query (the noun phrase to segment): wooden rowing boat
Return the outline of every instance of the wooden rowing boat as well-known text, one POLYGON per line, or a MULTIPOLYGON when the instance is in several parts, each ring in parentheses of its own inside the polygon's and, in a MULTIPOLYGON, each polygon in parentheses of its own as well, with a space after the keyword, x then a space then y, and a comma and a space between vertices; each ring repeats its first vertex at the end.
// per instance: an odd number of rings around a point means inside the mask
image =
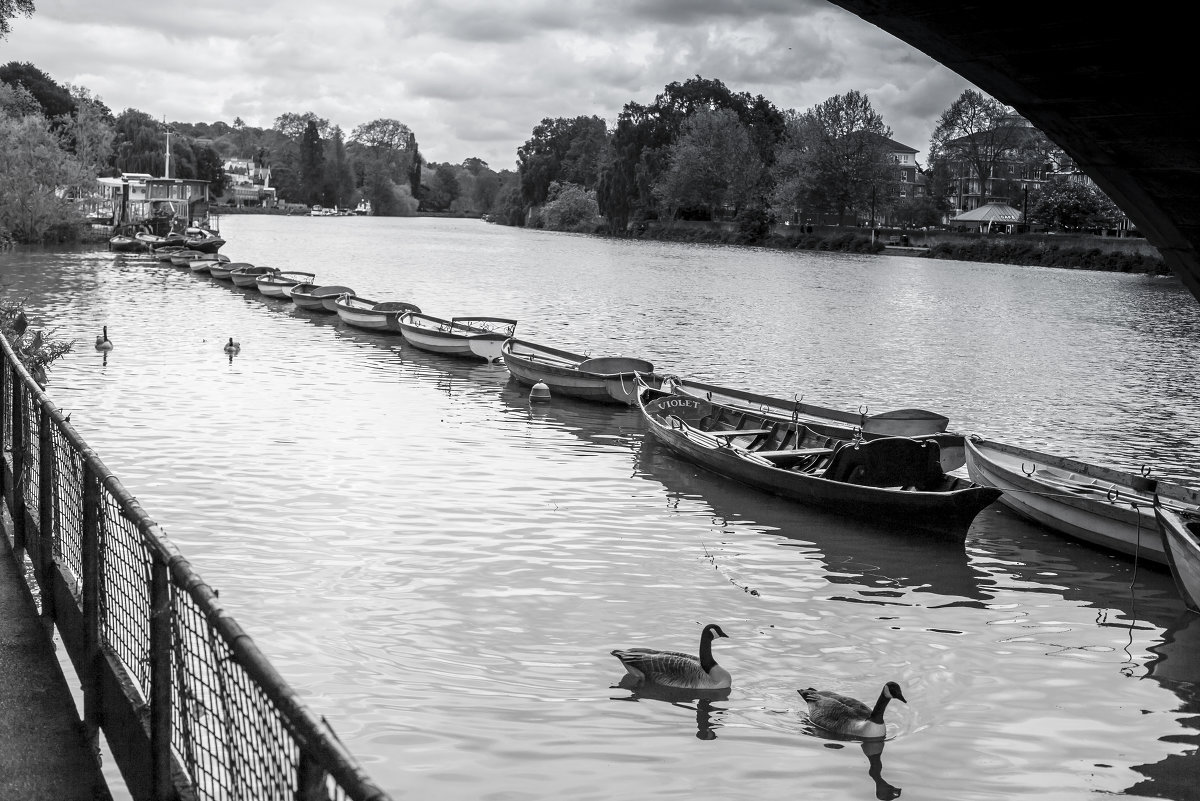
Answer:
POLYGON ((200 257, 189 260, 189 267, 193 273, 210 274, 212 266, 231 262, 229 258, 230 257, 215 253, 211 254, 204 254, 200 257))
POLYGON ((256 278, 255 284, 259 292, 265 296, 276 299, 289 300, 290 296, 289 291, 291 287, 308 282, 312 282, 316 274, 305 272, 275 270, 277 271, 262 274, 256 278))
POLYGON ((256 287, 256 281, 259 276, 277 271, 277 268, 266 266, 261 266, 250 264, 231 270, 230 277, 235 286, 246 288, 252 288, 256 287))
POLYGON ((455 317, 448 320, 416 312, 410 312, 398 317, 398 324, 404 339, 415 347, 426 351, 453 356, 482 358, 490 362, 501 358, 501 350, 504 342, 512 337, 517 324, 516 320, 494 317, 455 317))
POLYGON ((1163 546, 1171 573, 1181 597, 1189 609, 1200 613, 1200 491, 1160 481, 1156 488, 1154 509, 1163 546))
POLYGON ((885 523, 962 539, 976 515, 1000 496, 1000 491, 948 474, 941 469, 937 441, 897 437, 848 441, 822 435, 803 424, 722 405, 687 395, 664 392, 644 383, 638 391, 639 406, 651 436, 679 455, 714 472, 756 488, 791 500, 885 523))
POLYGON ((253 265, 243 262, 227 262, 219 261, 209 266, 209 275, 214 279, 232 281, 232 272, 237 269, 253 265))
POLYGON ((830 423, 860 427, 864 433, 908 437, 946 432, 950 420, 941 414, 920 409, 900 409, 870 415, 867 407, 861 407, 857 413, 804 403, 800 400, 791 401, 748 391, 717 386, 674 376, 669 376, 677 383, 676 391, 728 406, 744 406, 807 422, 830 423))
POLYGON ((973 435, 966 438, 966 465, 970 478, 980 484, 1002 490, 1001 503, 1021 515, 1071 538, 1164 565, 1167 559, 1158 531, 1154 510, 1155 481, 1146 472, 1140 475, 994 441, 973 435))
POLYGON ((408 312, 420 311, 419 307, 411 303, 390 301, 380 302, 363 298, 347 293, 336 298, 332 304, 341 321, 356 328, 380 332, 399 333, 398 317, 408 312))
POLYGON ((307 310, 320 312, 337 313, 331 305, 327 305, 327 301, 331 301, 344 294, 354 295, 354 290, 346 286, 338 285, 318 285, 312 282, 305 282, 291 287, 291 299, 297 307, 307 310))
POLYGON ((898 436, 936 439, 940 449, 942 469, 948 473, 965 465, 964 435, 946 432, 949 421, 945 416, 921 409, 901 409, 869 415, 866 406, 855 413, 804 403, 799 400, 790 401, 743 390, 721 387, 671 375, 642 377, 646 382, 664 391, 690 396, 749 412, 804 424, 825 435, 845 439, 860 436, 865 439, 875 439, 887 436, 898 436))
POLYGON ((624 357, 602 357, 594 358, 513 338, 506 341, 501 348, 501 357, 512 375, 521 383, 528 386, 543 382, 552 393, 603 403, 625 403, 609 386, 627 385, 632 396, 639 373, 653 373, 653 364, 643 359, 624 357))

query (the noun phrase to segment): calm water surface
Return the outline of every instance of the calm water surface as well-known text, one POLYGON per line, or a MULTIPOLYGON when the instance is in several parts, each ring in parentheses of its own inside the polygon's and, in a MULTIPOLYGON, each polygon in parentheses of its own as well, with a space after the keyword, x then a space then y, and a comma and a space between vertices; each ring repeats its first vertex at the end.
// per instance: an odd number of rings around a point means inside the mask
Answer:
MULTIPOLYGON (((0 255, 0 291, 25 298, 33 321, 80 346, 51 370, 50 395, 191 560, 280 670, 394 797, 456 799, 862 799, 904 797, 931 799, 1083 798, 1096 794, 1194 799, 1200 738, 1200 621, 1185 612, 1166 573, 1066 541, 994 507, 977 518, 963 547, 945 547, 801 507, 713 478, 647 442, 637 413, 562 400, 531 407, 503 367, 456 361, 173 267, 80 251, 0 255), (653 698, 621 688, 613 648, 645 645, 691 651, 710 620, 730 634, 715 650, 735 681, 726 699, 653 698), (813 686, 873 699, 886 679, 900 682, 910 703, 888 707, 889 740, 881 752, 819 737, 807 724, 796 689, 813 686), (90 345, 103 324, 116 346, 106 357, 90 345), (220 348, 231 335, 243 345, 232 360, 220 348)), ((410 300, 436 316, 479 314, 519 318, 518 336, 590 355, 637 355, 678 374, 854 410, 919 406, 947 413, 954 428, 1123 467, 1199 479, 1200 368, 1194 357, 1200 306, 1175 280, 952 262, 612 241, 491 226, 475 221, 242 217, 221 221, 232 259, 311 272, 375 300, 410 300)))

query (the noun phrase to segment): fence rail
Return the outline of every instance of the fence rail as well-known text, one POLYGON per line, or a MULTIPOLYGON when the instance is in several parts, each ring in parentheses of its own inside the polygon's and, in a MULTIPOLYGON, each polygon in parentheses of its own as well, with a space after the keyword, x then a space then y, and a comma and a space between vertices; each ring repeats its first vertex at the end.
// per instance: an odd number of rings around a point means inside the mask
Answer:
POLYGON ((94 744, 102 730, 131 796, 138 801, 276 801, 388 801, 389 796, 373 784, 330 730, 307 708, 234 619, 221 607, 216 594, 74 429, 24 368, 7 340, 0 335, 0 495, 12 518, 15 554, 29 557, 43 614, 53 621, 83 686, 84 725, 94 744))

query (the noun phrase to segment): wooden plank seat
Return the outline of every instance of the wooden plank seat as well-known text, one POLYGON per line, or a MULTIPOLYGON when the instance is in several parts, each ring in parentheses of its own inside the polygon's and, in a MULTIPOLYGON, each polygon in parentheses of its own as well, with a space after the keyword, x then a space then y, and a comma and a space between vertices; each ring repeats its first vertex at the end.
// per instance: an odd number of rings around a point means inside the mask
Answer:
POLYGON ((817 455, 825 455, 834 453, 834 449, 825 447, 816 447, 814 448, 806 448, 779 450, 772 450, 752 451, 754 454, 764 458, 771 459, 786 457, 801 457, 817 455))
POLYGON ((718 437, 755 436, 764 435, 773 433, 773 429, 735 429, 737 430, 717 431, 712 431, 704 432, 711 436, 718 437))

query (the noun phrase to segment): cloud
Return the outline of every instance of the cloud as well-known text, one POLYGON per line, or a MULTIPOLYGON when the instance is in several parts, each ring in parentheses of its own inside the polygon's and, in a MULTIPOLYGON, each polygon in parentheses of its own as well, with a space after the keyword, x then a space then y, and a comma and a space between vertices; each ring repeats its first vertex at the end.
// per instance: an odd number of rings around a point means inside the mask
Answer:
POLYGON ((553 0, 365 0, 349 3, 320 0, 260 0, 249 14, 244 0, 212 0, 200 5, 167 0, 152 4, 131 0, 40 0, 32 19, 17 18, 5 47, 6 60, 30 61, 61 83, 84 85, 116 111, 131 107, 168 120, 208 122, 241 118, 249 125, 270 126, 281 113, 310 111, 347 130, 380 117, 400 119, 416 132, 423 153, 431 160, 459 162, 474 155, 498 167, 513 167, 516 151, 542 118, 596 115, 613 123, 626 102, 650 103, 666 84, 698 75, 721 80, 732 89, 766 97, 779 107, 802 110, 852 89, 866 93, 902 142, 924 151, 937 116, 969 84, 926 56, 824 0, 621 0, 568 4, 553 0))

